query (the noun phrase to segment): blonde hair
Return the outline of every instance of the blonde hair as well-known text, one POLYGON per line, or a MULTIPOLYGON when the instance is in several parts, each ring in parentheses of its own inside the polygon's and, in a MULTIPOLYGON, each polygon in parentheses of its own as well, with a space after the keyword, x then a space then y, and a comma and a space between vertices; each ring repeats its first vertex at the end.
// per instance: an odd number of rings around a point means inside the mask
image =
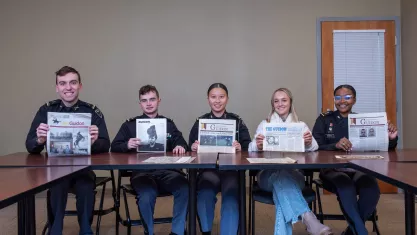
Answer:
POLYGON ((296 113, 296 111, 293 103, 294 101, 292 94, 290 90, 286 88, 277 88, 273 93, 271 99, 271 111, 267 119, 267 123, 271 121, 271 118, 275 111, 274 104, 274 97, 276 93, 280 91, 285 93, 290 99, 290 108, 289 113, 288 115, 292 114, 293 122, 299 122, 298 116, 296 113))

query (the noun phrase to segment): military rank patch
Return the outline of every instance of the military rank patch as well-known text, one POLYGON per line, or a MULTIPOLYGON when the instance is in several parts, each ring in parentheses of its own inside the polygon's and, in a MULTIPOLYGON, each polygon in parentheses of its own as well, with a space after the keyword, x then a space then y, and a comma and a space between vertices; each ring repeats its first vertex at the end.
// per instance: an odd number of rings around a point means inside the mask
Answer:
POLYGON ((103 114, 101 112, 97 107, 95 110, 95 113, 101 118, 103 118, 103 114))

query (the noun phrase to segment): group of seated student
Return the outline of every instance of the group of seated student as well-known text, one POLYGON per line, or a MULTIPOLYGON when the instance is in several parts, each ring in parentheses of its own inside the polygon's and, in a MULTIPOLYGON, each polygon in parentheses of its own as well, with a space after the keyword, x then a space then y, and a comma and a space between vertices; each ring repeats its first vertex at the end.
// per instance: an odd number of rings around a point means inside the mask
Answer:
MULTIPOLYGON (((96 106, 82 101, 78 98, 82 86, 80 73, 72 67, 65 66, 56 72, 56 91, 61 99, 51 101, 40 107, 31 125, 26 141, 26 147, 29 153, 40 153, 45 147, 48 129, 47 120, 47 112, 91 113, 92 117, 90 129, 92 154, 107 152, 136 152, 142 141, 136 137, 136 119, 147 118, 167 118, 167 130, 166 151, 181 154, 190 151, 197 151, 199 147, 198 136, 198 118, 190 130, 188 145, 172 120, 159 114, 158 108, 161 101, 158 91, 154 86, 146 85, 139 89, 139 103, 143 114, 129 119, 123 123, 111 144, 103 115, 96 106)), ((356 91, 351 85, 341 85, 334 90, 335 111, 329 111, 321 114, 317 119, 312 132, 306 124, 300 121, 295 109, 294 98, 289 89, 281 88, 274 91, 271 98, 271 110, 269 116, 259 124, 253 139, 251 139, 248 128, 238 115, 225 111, 229 98, 227 87, 220 83, 214 83, 208 88, 207 97, 211 111, 199 117, 203 119, 229 119, 236 120, 236 141, 232 144, 236 151, 263 151, 263 142, 262 127, 265 122, 282 123, 298 122, 304 124, 304 142, 306 151, 326 150, 337 151, 351 151, 355 149, 348 137, 348 117, 356 100, 356 91)), ((309 234, 318 235, 333 234, 330 228, 320 223, 301 194, 305 184, 302 170, 275 169, 259 171, 257 175, 259 185, 261 189, 272 192, 276 210, 274 235, 292 234, 292 225, 300 220, 305 224, 309 234)), ((180 170, 150 170, 134 170, 130 179, 131 184, 137 194, 136 200, 141 216, 149 234, 154 234, 153 223, 153 216, 157 195, 162 192, 170 193, 174 196, 173 215, 171 234, 184 234, 188 203, 188 181, 180 170)), ((352 169, 322 169, 319 177, 335 191, 343 213, 349 225, 343 234, 368 234, 364 223, 375 210, 380 194, 376 179, 370 176, 352 169)), ((220 191, 222 196, 220 231, 222 235, 237 234, 239 221, 238 210, 238 172, 201 169, 198 174, 197 183, 197 212, 203 234, 211 234, 217 195, 220 191)), ((80 230, 79 234, 93 234, 91 227, 94 205, 95 173, 90 171, 69 181, 63 182, 50 189, 50 211, 48 233, 53 235, 62 234, 64 214, 67 201, 67 194, 71 188, 76 196, 76 205, 80 230)), ((395 149, 398 139, 396 126, 389 122, 389 149, 395 149)))

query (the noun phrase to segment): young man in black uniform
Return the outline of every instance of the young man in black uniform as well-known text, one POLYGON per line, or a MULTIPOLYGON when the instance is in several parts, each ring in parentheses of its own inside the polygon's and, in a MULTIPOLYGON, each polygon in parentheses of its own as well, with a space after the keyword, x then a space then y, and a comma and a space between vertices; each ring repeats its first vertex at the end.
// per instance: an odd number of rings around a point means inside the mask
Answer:
MULTIPOLYGON (((69 66, 65 66, 56 72, 56 91, 61 98, 48 102, 39 109, 31 125, 26 141, 26 148, 29 153, 40 153, 44 148, 47 141, 47 132, 50 128, 47 124, 47 112, 53 112, 76 113, 92 113, 91 126, 88 128, 91 136, 91 154, 97 153, 108 152, 110 146, 110 142, 104 118, 100 110, 94 105, 82 101, 78 99, 79 93, 82 87, 81 78, 78 71, 69 66)), ((59 184, 50 189, 50 217, 48 218, 49 224, 49 234, 62 234, 64 214, 67 201, 67 195, 71 187, 73 187, 77 200, 76 204, 80 229, 80 234, 93 234, 91 228, 91 222, 93 217, 94 201, 95 175, 93 171, 89 171, 71 180, 59 184)))
MULTIPOLYGON (((188 182, 183 173, 177 170, 153 170, 139 170, 133 171, 130 181, 132 186, 137 194, 137 202, 139 211, 144 223, 145 228, 149 235, 154 235, 153 222, 153 216, 157 195, 162 192, 167 192, 173 194, 174 198, 174 202, 172 226, 172 234, 184 235, 188 203, 188 182)), ((122 126, 112 142, 111 147, 111 152, 136 152, 138 147, 141 150, 140 144, 141 140, 136 137, 136 119, 161 118, 167 119, 167 130, 166 151, 181 154, 185 153, 188 146, 181 133, 172 120, 163 116, 158 114, 158 108, 161 101, 158 91, 154 86, 146 85, 139 89, 139 102, 143 115, 128 119, 122 126)))

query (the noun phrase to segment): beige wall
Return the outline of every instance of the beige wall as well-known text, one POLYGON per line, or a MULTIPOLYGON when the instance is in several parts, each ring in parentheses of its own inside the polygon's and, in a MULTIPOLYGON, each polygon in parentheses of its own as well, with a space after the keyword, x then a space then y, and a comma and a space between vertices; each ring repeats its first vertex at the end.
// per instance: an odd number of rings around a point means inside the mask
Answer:
POLYGON ((403 127, 404 133, 403 135, 405 148, 417 148, 417 142, 415 138, 417 131, 417 126, 415 123, 417 119, 417 113, 415 99, 417 84, 417 44, 417 1, 413 0, 401 0, 401 11, 402 31, 401 35, 402 49, 402 58, 403 98, 403 127))
POLYGON ((293 91, 299 116, 312 127, 317 116, 316 21, 318 17, 341 17, 400 16, 400 0, 265 0, 176 0, 120 1, 107 0, 75 1, 26 1, 3 0, 0 4, 0 75, 1 79, 0 96, 1 121, 0 126, 0 155, 24 150, 24 141, 35 112, 45 102, 56 98, 54 86, 54 71, 64 65, 72 65, 80 71, 83 78, 84 88, 80 98, 99 106, 105 116, 111 139, 115 135, 122 122, 127 118, 140 114, 137 93, 138 88, 147 83, 155 84, 159 88, 162 98, 160 113, 173 118, 186 138, 195 118, 209 111, 206 99, 206 90, 212 82, 223 82, 229 87, 230 101, 227 110, 241 115, 252 135, 258 124, 268 114, 270 95, 275 88, 288 87, 293 91))

